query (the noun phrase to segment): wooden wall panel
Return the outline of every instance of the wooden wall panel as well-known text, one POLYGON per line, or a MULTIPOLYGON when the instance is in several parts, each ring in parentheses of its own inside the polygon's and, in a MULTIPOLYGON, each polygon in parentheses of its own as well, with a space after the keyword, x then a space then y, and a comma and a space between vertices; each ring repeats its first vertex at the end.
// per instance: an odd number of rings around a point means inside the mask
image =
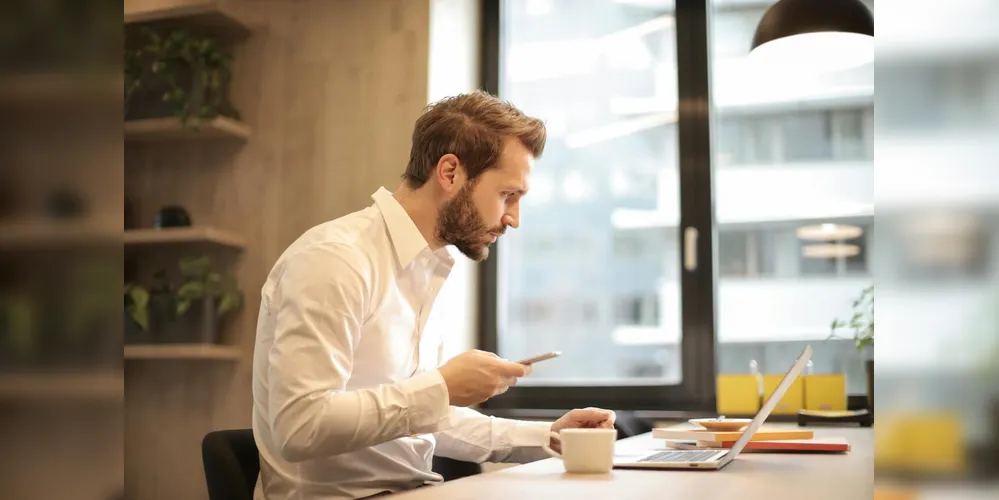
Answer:
MULTIPOLYGON (((428 0, 238 0, 227 3, 250 23, 255 33, 239 46, 234 70, 233 101, 254 133, 245 144, 218 142, 126 145, 125 193, 136 201, 138 219, 148 226, 161 205, 179 203, 190 209, 195 222, 215 225, 241 234, 249 244, 236 262, 238 277, 247 299, 238 319, 225 333, 225 342, 242 346, 244 355, 238 363, 211 361, 128 361, 126 365, 126 490, 129 500, 207 499, 199 449, 201 437, 211 429, 249 427, 252 401, 250 390, 252 349, 260 289, 269 270, 285 247, 309 227, 370 205, 370 194, 383 185, 394 190, 407 161, 412 123, 426 104, 429 26, 428 0)), ((126 0, 126 10, 164 3, 168 0, 126 0)))

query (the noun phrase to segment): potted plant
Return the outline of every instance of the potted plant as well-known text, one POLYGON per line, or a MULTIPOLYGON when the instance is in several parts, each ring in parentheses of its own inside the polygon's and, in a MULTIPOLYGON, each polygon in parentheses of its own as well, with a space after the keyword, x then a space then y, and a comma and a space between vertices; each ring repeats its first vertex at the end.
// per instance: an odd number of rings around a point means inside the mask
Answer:
POLYGON ((176 278, 171 280, 163 270, 155 274, 153 287, 146 287, 137 283, 128 283, 125 287, 126 333, 129 343, 214 342, 218 341, 218 327, 223 319, 242 306, 244 296, 234 278, 215 269, 210 259, 204 256, 183 258, 178 264, 176 278))
POLYGON ((834 319, 831 325, 831 332, 829 338, 845 338, 838 335, 840 331, 845 329, 851 332, 856 350, 860 353, 868 355, 865 361, 865 366, 867 378, 868 406, 872 414, 874 409, 874 358, 873 354, 874 342, 874 285, 863 289, 859 297, 854 300, 852 304, 853 313, 849 320, 834 319))
POLYGON ((114 289, 123 277, 121 263, 112 257, 89 259, 74 265, 64 277, 61 292, 47 301, 55 314, 48 314, 39 319, 48 326, 44 342, 53 362, 59 364, 88 365, 95 364, 103 366, 120 361, 121 353, 120 340, 109 334, 116 317, 117 308, 113 301, 114 289))
POLYGON ((23 293, 10 290, 0 292, 0 368, 19 368, 32 364, 37 361, 39 345, 37 337, 37 307, 32 298, 23 293))
POLYGON ((147 28, 138 32, 139 40, 128 40, 124 58, 125 76, 125 119, 157 118, 176 115, 184 125, 189 125, 190 119, 207 120, 221 115, 239 119, 239 114, 228 101, 228 86, 230 82, 233 54, 214 37, 199 35, 186 30, 175 30, 162 34, 147 28))

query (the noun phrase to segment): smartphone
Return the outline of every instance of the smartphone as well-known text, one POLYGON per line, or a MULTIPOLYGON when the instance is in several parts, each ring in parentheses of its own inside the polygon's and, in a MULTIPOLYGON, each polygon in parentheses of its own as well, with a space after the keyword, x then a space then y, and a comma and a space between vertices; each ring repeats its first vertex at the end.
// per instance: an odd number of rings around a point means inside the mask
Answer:
POLYGON ((518 363, 526 365, 531 365, 538 362, 550 359, 557 357, 561 355, 561 351, 554 351, 539 355, 519 361, 518 363))

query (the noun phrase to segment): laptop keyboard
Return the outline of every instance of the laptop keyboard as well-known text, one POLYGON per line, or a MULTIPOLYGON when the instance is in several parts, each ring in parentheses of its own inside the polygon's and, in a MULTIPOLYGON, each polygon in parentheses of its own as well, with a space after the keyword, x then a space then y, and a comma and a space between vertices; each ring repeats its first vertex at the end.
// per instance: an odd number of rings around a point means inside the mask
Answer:
POLYGON ((705 461, 718 453, 718 450, 708 450, 706 451, 666 451, 657 453, 640 459, 639 462, 692 462, 705 461))

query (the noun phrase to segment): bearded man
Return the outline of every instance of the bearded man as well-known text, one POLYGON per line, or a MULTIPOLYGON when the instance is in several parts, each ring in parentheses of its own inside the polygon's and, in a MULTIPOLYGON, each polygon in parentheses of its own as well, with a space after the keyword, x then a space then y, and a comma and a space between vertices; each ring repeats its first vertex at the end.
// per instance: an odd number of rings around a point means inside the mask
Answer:
POLYGON ((325 500, 379 496, 439 482, 443 479, 431 469, 433 455, 475 462, 528 462, 545 457, 543 443, 559 448, 548 432, 574 427, 614 427, 614 412, 592 408, 572 410, 553 423, 529 422, 485 416, 469 407, 501 393, 530 371, 528 367, 476 349, 462 353, 441 364, 442 333, 427 322, 435 301, 453 265, 448 246, 476 261, 485 260, 490 245, 508 229, 520 225, 520 201, 528 193, 532 167, 543 151, 547 137, 544 124, 507 103, 482 91, 448 98, 430 105, 415 123, 410 158, 397 190, 377 189, 371 206, 307 230, 279 257, 262 289, 253 365, 253 431, 260 455, 260 473, 255 492, 255 500, 325 500))

